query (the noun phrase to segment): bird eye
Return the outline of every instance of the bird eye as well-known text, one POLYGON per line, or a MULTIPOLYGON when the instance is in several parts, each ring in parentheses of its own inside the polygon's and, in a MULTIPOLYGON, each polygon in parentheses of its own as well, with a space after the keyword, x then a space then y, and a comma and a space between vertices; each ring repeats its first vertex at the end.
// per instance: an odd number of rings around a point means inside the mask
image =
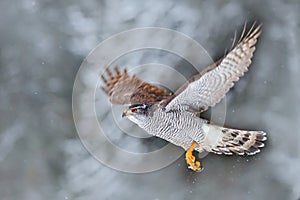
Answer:
POLYGON ((137 112, 137 109, 136 108, 132 108, 131 111, 131 112, 135 112, 133 113, 137 112))

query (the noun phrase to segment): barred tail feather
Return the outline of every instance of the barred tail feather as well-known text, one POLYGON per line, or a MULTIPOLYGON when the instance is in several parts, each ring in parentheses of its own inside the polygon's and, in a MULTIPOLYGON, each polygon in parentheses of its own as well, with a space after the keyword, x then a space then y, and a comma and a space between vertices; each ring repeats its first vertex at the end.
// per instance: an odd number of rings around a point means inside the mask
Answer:
POLYGON ((240 155, 253 155, 260 152, 260 148, 265 147, 263 142, 267 140, 266 133, 262 131, 252 131, 233 129, 212 125, 207 124, 204 128, 204 132, 208 131, 206 135, 206 140, 209 144, 208 149, 205 150, 218 154, 230 155, 234 153, 240 155))

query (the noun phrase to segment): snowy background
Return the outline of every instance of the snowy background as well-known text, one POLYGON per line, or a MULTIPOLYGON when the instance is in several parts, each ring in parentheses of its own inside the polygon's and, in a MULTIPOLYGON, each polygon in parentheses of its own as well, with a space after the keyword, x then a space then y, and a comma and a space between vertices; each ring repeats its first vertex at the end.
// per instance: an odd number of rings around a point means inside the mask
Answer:
POLYGON ((124 1, 104 1, 89 0, 85 1, 15 0, 1 0, 0 5, 0 24, 1 28, 0 41, 0 199, 38 200, 43 199, 82 199, 86 200, 107 199, 246 199, 300 199, 300 133, 299 129, 300 119, 299 99, 300 71, 299 67, 300 3, 296 0, 243 1, 211 0, 199 1, 195 0, 181 1, 140 1, 136 0, 124 1), (226 125, 243 129, 265 130, 268 134, 268 143, 261 153, 254 157, 222 156, 210 155, 202 159, 206 169, 201 173, 194 173, 187 169, 183 157, 164 169, 147 174, 129 174, 110 169, 93 158, 83 146, 77 135, 72 116, 72 89, 76 74, 82 61, 95 46, 112 35, 133 28, 149 26, 165 27, 185 33, 199 42, 208 52, 214 60, 223 55, 225 48, 229 48, 234 31, 242 29, 243 22, 257 20, 263 23, 263 33, 259 41, 252 66, 247 74, 231 91, 227 98, 227 110, 226 125))

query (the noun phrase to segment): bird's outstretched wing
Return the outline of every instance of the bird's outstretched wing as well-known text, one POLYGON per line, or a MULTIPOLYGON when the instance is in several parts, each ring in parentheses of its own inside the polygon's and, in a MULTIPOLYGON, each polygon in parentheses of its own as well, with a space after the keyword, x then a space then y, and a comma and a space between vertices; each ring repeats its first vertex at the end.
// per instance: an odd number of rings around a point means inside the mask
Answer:
POLYGON ((162 100, 171 96, 172 94, 163 89, 156 86, 150 84, 139 79, 136 75, 130 76, 125 68, 123 72, 122 72, 116 67, 114 75, 107 67, 106 71, 108 78, 103 75, 101 77, 105 85, 102 89, 109 97, 112 104, 147 104, 157 102, 162 100))
POLYGON ((193 77, 174 93, 174 98, 167 100, 165 104, 166 110, 172 110, 178 108, 178 106, 185 106, 185 108, 192 110, 196 112, 201 112, 207 110, 209 106, 213 106, 220 101, 239 78, 243 76, 251 63, 251 59, 255 50, 255 45, 261 33, 261 25, 257 26, 254 23, 250 30, 245 35, 246 25, 245 25, 240 38, 234 48, 221 59, 212 65, 206 68, 201 72, 193 77))

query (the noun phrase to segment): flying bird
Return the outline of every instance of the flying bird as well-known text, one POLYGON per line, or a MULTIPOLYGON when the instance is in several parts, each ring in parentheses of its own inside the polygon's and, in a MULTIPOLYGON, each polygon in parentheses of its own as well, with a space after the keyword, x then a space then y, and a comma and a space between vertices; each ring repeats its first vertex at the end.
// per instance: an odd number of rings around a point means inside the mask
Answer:
POLYGON ((255 50, 255 45, 261 33, 261 25, 256 26, 255 22, 248 32, 246 32, 246 23, 241 34, 240 39, 236 42, 236 34, 230 51, 215 63, 207 67, 198 74, 194 76, 184 84, 174 93, 170 93, 164 89, 141 80, 136 75, 130 76, 125 68, 122 72, 116 67, 114 73, 106 68, 106 76, 102 75, 102 79, 105 85, 102 89, 109 97, 112 104, 130 105, 124 111, 122 116, 127 118, 152 135, 168 141, 185 149, 185 157, 188 168, 194 171, 200 171, 203 169, 202 164, 192 154, 194 150, 200 152, 204 151, 228 155, 236 154, 241 155, 253 155, 260 152, 260 148, 264 146, 264 142, 267 138, 265 132, 261 131, 240 130, 217 125, 205 119, 199 117, 198 114, 212 107, 220 101, 239 78, 244 75, 251 63, 251 59, 255 50))

